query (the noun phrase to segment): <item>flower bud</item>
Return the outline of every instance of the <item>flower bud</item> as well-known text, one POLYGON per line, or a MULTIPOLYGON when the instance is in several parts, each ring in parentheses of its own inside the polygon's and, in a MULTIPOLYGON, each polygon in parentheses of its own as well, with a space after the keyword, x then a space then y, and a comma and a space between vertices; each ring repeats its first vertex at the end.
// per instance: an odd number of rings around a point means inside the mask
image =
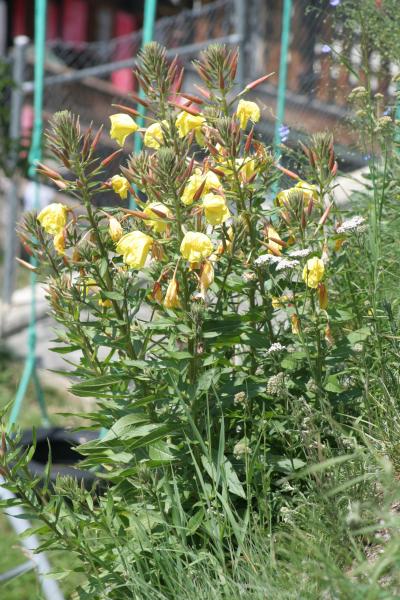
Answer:
POLYGON ((291 323, 292 333, 296 335, 298 335, 300 331, 300 321, 299 317, 295 314, 294 313, 291 317, 291 323))
POLYGON ((174 276, 170 281, 167 290, 164 301, 164 307, 168 309, 173 309, 181 307, 179 296, 179 284, 174 276))
POLYGON ((207 260, 203 264, 200 277, 200 288, 201 294, 204 299, 207 290, 214 281, 214 269, 211 261, 207 260))
POLYGON ((119 221, 114 217, 110 217, 109 222, 109 234, 111 238, 114 242, 118 242, 122 236, 123 234, 123 230, 121 225, 119 221))
POLYGON ((326 310, 328 305, 328 291, 326 286, 322 283, 321 282, 318 286, 319 305, 322 310, 326 310))

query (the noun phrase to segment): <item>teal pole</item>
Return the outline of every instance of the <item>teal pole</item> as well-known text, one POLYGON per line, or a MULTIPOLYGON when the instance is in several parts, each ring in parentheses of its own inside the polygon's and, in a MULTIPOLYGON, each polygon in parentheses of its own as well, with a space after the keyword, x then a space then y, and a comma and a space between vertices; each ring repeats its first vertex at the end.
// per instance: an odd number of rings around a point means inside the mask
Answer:
MULTIPOLYGON (((34 208, 38 210, 40 192, 39 183, 36 171, 36 163, 41 160, 42 150, 43 119, 42 115, 43 105, 43 84, 45 57, 46 29, 47 0, 35 0, 35 53, 34 76, 34 120, 31 146, 28 159, 30 177, 35 179, 35 187, 34 208)), ((48 425, 48 419, 43 392, 36 369, 36 273, 31 271, 31 305, 30 320, 28 332, 28 352, 23 373, 10 414, 8 426, 10 429, 17 421, 30 380, 32 379, 41 411, 43 422, 48 425)), ((36 260, 31 258, 31 264, 36 267, 36 260)))
MULTIPOLYGON (((157 5, 157 0, 146 0, 144 10, 143 32, 142 39, 142 48, 153 40, 157 5)), ((137 119, 138 125, 142 128, 144 125, 145 106, 139 105, 138 104, 137 109, 140 115, 137 119)), ((142 145, 142 139, 140 135, 136 135, 134 143, 134 153, 136 154, 140 152, 142 145)), ((130 200, 130 208, 133 209, 137 208, 134 198, 131 195, 130 200)), ((139 95, 142 99, 144 96, 143 90, 140 90, 139 95)))
POLYGON ((281 138, 280 129, 284 121, 286 104, 287 75, 288 63, 288 57, 290 41, 291 20, 292 6, 292 0, 284 0, 282 18, 281 42, 280 61, 279 74, 276 119, 273 145, 275 158, 279 153, 279 147, 281 143, 281 138))
MULTIPOLYGON (((395 129, 396 133, 395 136, 395 140, 399 145, 400 143, 400 99, 398 99, 397 102, 395 114, 395 122, 396 120, 395 129)), ((397 86, 397 91, 400 92, 400 82, 397 86)))

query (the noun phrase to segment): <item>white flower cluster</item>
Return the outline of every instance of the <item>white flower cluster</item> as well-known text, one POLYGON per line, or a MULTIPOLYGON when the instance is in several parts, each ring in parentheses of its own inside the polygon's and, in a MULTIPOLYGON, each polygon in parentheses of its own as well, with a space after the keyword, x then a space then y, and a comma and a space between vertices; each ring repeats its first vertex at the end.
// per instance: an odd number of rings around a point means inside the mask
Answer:
POLYGON ((356 215, 349 219, 344 221, 337 229, 337 233, 358 232, 364 229, 363 225, 365 220, 362 216, 356 215))
POLYGON ((257 279, 256 274, 248 271, 242 274, 242 278, 246 283, 249 282, 253 281, 257 279))
POLYGON ((296 258, 300 258, 307 257, 312 251, 312 249, 310 248, 304 248, 306 249, 293 250, 288 253, 290 257, 296 258))
POLYGON ((278 342, 276 342, 271 345, 266 352, 268 354, 270 354, 282 351, 286 349, 286 346, 283 345, 278 342))
POLYGON ((285 374, 282 372, 277 373, 277 374, 270 377, 267 382, 266 389, 267 394, 274 396, 279 396, 284 394, 286 390, 285 379, 285 374))
POLYGON ((285 258, 281 256, 277 256, 270 254, 264 254, 259 257, 254 261, 257 266, 264 265, 266 263, 270 263, 275 265, 277 270, 280 271, 286 269, 293 269, 299 265, 299 260, 290 260, 285 258))

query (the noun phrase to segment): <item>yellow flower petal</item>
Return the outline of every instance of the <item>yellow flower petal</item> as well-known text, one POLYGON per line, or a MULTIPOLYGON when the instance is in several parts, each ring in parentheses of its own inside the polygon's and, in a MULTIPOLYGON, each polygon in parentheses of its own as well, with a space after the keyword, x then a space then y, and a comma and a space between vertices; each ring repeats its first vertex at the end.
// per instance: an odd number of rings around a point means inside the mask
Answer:
POLYGON ((163 127, 164 125, 164 129, 169 126, 165 119, 162 123, 158 122, 154 123, 148 127, 145 133, 144 138, 144 145, 150 148, 157 149, 161 146, 164 141, 163 127))
POLYGON ((118 175, 114 175, 111 179, 110 181, 113 189, 115 193, 117 193, 121 198, 122 199, 126 199, 127 197, 130 186, 129 182, 124 176, 118 175))
POLYGON ((181 304, 179 297, 179 286, 177 281, 174 276, 170 281, 167 289, 163 304, 165 308, 171 309, 180 308, 181 304))
POLYGON ((194 197, 197 191, 205 180, 202 196, 207 194, 212 189, 219 189, 221 185, 219 178, 213 171, 207 171, 204 175, 198 167, 189 178, 184 189, 181 199, 182 203, 188 206, 192 204, 194 200, 194 197))
POLYGON ((209 224, 214 225, 220 225, 232 216, 231 215, 225 201, 224 197, 211 193, 204 195, 203 206, 206 218, 209 224))
POLYGON ((122 113, 118 113, 110 116, 111 125, 110 136, 113 140, 114 138, 120 146, 123 146, 127 137, 131 134, 137 131, 139 127, 132 117, 130 115, 122 113))
POLYGON ((179 137, 184 138, 190 131, 195 130, 201 130, 202 125, 207 121, 202 115, 191 115, 185 111, 181 111, 178 115, 175 122, 176 127, 178 131, 179 137))
POLYGON ((60 232, 55 235, 53 241, 54 247, 58 254, 63 255, 65 254, 65 242, 64 233, 62 229, 60 232))
POLYGON ((309 259, 304 267, 302 275, 304 281, 308 287, 316 289, 319 283, 322 279, 324 275, 325 269, 324 263, 319 257, 314 257, 309 259))
POLYGON ((153 243, 153 239, 143 232, 136 230, 121 237, 116 247, 116 252, 122 256, 125 263, 130 267, 135 269, 139 269, 143 267, 146 261, 148 254, 153 243))
POLYGON ((258 122, 260 118, 260 110, 258 106, 255 102, 248 101, 241 99, 238 104, 236 114, 239 119, 241 129, 246 129, 249 119, 254 123, 258 122))
POLYGON ((111 238, 114 242, 118 242, 122 236, 123 235, 123 231, 122 227, 120 223, 115 217, 111 217, 109 220, 109 233, 111 238))
POLYGON ((167 223, 163 221, 161 216, 151 209, 156 209, 159 213, 163 213, 167 217, 172 217, 172 214, 168 207, 161 203, 152 203, 146 206, 143 212, 148 216, 152 218, 145 221, 145 224, 153 229, 156 233, 162 233, 166 231, 167 227, 167 223))
POLYGON ((183 257, 191 263, 199 263, 204 259, 209 257, 213 251, 213 246, 209 237, 203 233, 190 231, 185 234, 185 235, 181 243, 180 250, 183 257))
POLYGON ((42 210, 39 214, 37 218, 39 222, 45 231, 51 235, 57 235, 65 227, 66 223, 66 216, 68 210, 66 206, 60 203, 51 203, 42 210))

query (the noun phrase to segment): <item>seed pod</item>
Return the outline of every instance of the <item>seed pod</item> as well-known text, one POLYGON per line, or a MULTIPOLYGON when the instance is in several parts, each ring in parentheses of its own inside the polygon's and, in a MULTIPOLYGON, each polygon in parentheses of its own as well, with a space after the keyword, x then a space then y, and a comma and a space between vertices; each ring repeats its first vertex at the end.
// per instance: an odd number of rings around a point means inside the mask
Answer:
POLYGON ((114 158, 120 154, 123 150, 124 149, 120 148, 107 157, 102 161, 100 162, 101 166, 105 167, 110 163, 111 163, 114 158))
POLYGON ((332 201, 327 207, 324 212, 320 219, 318 224, 320 225, 324 225, 327 219, 333 204, 332 201))
POLYGON ((204 100, 196 96, 189 94, 185 92, 181 92, 180 96, 196 104, 200 104, 200 105, 204 103, 204 100))
POLYGON ((38 172, 54 180, 60 179, 62 178, 60 174, 56 171, 47 166, 42 163, 38 162, 37 165, 37 172, 38 172))
POLYGON ((254 125, 253 125, 247 137, 247 139, 245 145, 244 150, 246 154, 249 153, 251 145, 253 139, 254 131, 254 125))
POLYGON ((176 80, 175 87, 174 85, 175 91, 175 93, 179 93, 181 89, 183 81, 184 73, 184 68, 182 67, 176 80))
POLYGON ((319 283, 318 288, 319 305, 322 310, 326 310, 326 309, 328 305, 328 292, 327 288, 324 283, 319 283))
POLYGON ((197 85, 198 84, 194 84, 194 86, 206 99, 210 99, 211 98, 211 94, 206 89, 202 87, 197 85))
POLYGON ((170 102, 170 104, 192 115, 193 116, 198 116, 202 113, 196 108, 190 107, 187 105, 180 105, 179 103, 175 102, 170 102))
POLYGON ((112 104, 112 106, 130 114, 133 116, 140 116, 140 113, 136 110, 132 108, 128 107, 124 105, 116 104, 112 104))
POLYGON ((256 80, 255 80, 250 83, 246 85, 245 89, 247 90, 251 90, 255 88, 259 85, 261 84, 275 74, 273 71, 272 73, 265 75, 256 80))
POLYGON ((294 172, 287 169, 278 164, 275 166, 283 173, 289 177, 295 180, 299 180, 301 179, 300 176, 295 173, 294 172))
POLYGON ((147 108, 149 107, 149 103, 138 95, 133 92, 130 93, 130 94, 134 101, 139 104, 147 108))

